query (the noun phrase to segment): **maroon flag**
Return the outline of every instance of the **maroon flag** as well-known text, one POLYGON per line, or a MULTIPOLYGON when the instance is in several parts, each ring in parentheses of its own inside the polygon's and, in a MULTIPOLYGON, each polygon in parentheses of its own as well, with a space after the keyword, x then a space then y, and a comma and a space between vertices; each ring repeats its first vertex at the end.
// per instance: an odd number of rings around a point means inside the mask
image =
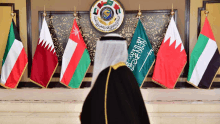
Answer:
POLYGON ((38 43, 34 56, 32 64, 31 75, 30 80, 31 78, 31 81, 43 87, 47 87, 55 71, 58 64, 58 58, 57 58, 53 42, 47 25, 45 18, 44 18, 39 40, 38 43))

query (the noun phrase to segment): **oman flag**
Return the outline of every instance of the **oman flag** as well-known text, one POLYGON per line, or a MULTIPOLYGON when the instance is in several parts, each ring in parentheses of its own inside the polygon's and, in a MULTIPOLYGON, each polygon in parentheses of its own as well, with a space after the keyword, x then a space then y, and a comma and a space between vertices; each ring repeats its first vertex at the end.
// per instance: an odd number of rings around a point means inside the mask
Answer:
POLYGON ((47 25, 45 18, 43 20, 42 28, 40 34, 40 36, 35 53, 33 59, 31 72, 31 76, 30 78, 32 82, 42 87, 47 87, 55 71, 58 64, 58 58, 57 58, 53 42, 51 37, 50 32, 47 25))
POLYGON ((198 88, 210 88, 214 78, 215 78, 216 75, 220 65, 220 56, 215 39, 207 18, 208 17, 206 17, 204 25, 200 34, 198 38, 198 40, 191 54, 189 66, 189 71, 187 81, 191 84, 198 88))
POLYGON ((62 60, 62 65, 60 78, 60 82, 70 88, 79 88, 90 64, 90 57, 82 36, 79 30, 79 28, 75 19, 74 18, 73 26, 71 30, 70 36, 65 49, 62 60))
POLYGON ((161 45, 157 55, 156 62, 152 79, 153 79, 154 82, 164 87, 169 88, 174 88, 181 73, 184 68, 187 61, 187 56, 179 34, 178 30, 174 21, 173 17, 172 17, 170 22, 164 39, 161 45))
POLYGON ((27 61, 27 56, 22 43, 13 19, 11 24, 6 47, 4 55, 2 64, 1 79, 1 84, 3 87, 10 88, 16 88, 20 80, 27 65, 28 59, 27 61))

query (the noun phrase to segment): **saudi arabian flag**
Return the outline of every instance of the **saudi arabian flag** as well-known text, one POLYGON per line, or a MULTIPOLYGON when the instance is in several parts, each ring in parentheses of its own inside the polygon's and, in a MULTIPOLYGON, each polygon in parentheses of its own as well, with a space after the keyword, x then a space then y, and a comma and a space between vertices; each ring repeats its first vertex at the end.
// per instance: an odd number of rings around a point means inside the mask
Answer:
POLYGON ((154 63, 155 59, 154 51, 153 50, 150 42, 147 36, 144 28, 140 20, 141 19, 139 19, 135 32, 131 41, 131 43, 128 50, 128 58, 126 64, 131 70, 136 78, 136 79, 138 83, 139 87, 142 87, 144 80, 151 68, 154 63))
POLYGON ((200 34, 198 38, 198 40, 191 54, 189 66, 189 71, 187 80, 189 81, 187 82, 198 88, 210 88, 214 78, 215 78, 216 75, 220 65, 220 56, 215 39, 212 31, 207 18, 206 17, 204 25, 200 34))

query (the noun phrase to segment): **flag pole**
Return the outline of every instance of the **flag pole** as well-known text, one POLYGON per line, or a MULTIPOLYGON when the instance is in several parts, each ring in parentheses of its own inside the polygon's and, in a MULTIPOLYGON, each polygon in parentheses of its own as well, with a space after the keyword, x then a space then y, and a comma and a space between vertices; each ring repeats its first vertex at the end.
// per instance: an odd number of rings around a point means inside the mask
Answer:
POLYGON ((171 15, 173 16, 175 13, 173 8, 173 4, 172 2, 172 6, 171 15))
POLYGON ((77 19, 79 19, 76 11, 76 7, 74 5, 74 12, 73 16, 77 19))
POLYGON ((206 14, 206 18, 207 17, 209 13, 210 12, 206 10, 204 13, 206 14))
POLYGON ((11 13, 12 19, 15 15, 13 9, 13 5, 12 5, 11 9, 11 13))
POLYGON ((139 11, 137 15, 137 19, 138 17, 140 20, 142 13, 141 12, 140 5, 139 3, 139 11))
POLYGON ((46 15, 45 6, 44 4, 44 11, 43 16, 46 17, 47 13, 46 15))

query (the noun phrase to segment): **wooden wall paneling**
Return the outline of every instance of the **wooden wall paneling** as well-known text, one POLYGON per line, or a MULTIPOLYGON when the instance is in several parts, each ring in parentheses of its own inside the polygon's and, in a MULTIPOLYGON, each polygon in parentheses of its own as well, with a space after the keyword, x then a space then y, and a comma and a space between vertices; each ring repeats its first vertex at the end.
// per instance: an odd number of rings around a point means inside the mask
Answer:
POLYGON ((184 77, 187 77, 188 73, 189 65, 188 61, 189 61, 189 38, 190 24, 190 0, 186 0, 185 3, 186 1, 185 5, 186 3, 185 8, 185 32, 184 34, 185 38, 185 42, 184 47, 187 54, 187 60, 188 60, 186 64, 184 71, 184 77))
POLYGON ((27 13, 26 11, 27 17, 27 40, 28 54, 28 77, 30 77, 32 62, 32 30, 31 15, 31 0, 26 0, 26 9, 27 13))

